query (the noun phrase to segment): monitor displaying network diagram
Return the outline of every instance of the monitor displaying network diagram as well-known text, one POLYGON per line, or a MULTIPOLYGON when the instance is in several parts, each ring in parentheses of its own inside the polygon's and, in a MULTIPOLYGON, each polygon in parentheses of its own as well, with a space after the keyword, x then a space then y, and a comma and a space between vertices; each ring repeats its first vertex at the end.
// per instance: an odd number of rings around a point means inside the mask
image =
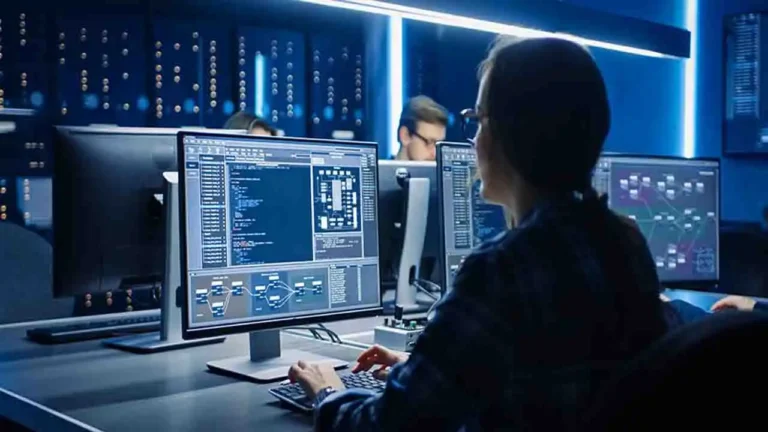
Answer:
POLYGON ((445 286, 450 289, 456 274, 467 255, 476 247, 504 231, 507 227, 503 207, 485 202, 481 196, 481 183, 476 177, 477 162, 475 150, 468 145, 443 143, 438 148, 439 196, 439 205, 442 215, 444 262, 444 276, 445 286))
POLYGON ((615 156, 602 156, 598 162, 593 179, 594 186, 598 192, 607 194, 610 207, 618 213, 625 215, 636 222, 647 241, 662 282, 682 282, 715 281, 719 279, 719 161, 647 157, 615 156))
POLYGON ((184 257, 188 313, 186 324, 189 329, 260 323, 277 323, 310 317, 326 317, 339 314, 380 308, 379 245, 377 211, 377 152, 375 144, 185 133, 183 137, 183 176, 182 205, 186 253, 184 257))

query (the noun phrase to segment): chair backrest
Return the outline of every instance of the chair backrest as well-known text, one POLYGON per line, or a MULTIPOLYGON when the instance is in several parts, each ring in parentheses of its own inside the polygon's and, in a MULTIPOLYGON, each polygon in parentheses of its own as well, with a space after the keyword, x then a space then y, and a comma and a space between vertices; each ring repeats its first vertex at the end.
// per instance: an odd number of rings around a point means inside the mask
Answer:
POLYGON ((760 430, 768 428, 764 413, 768 408, 768 326, 768 314, 739 312, 718 313, 673 331, 625 366, 598 396, 583 425, 583 430, 592 432, 605 431, 704 430, 747 430, 756 427, 760 430))
POLYGON ((722 230, 720 238, 720 276, 719 291, 724 293, 737 294, 756 297, 768 297, 768 236, 761 232, 737 231, 722 230))

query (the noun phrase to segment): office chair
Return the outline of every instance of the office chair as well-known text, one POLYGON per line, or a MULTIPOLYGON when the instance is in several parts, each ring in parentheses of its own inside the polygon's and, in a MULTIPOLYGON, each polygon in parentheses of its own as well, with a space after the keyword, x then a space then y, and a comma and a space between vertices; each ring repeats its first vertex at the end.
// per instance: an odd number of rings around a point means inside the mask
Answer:
POLYGON ((735 430, 764 429, 768 420, 763 415, 768 406, 768 372, 768 313, 724 312, 680 328, 670 333, 624 367, 598 395, 582 426, 582 430, 591 432, 616 431, 697 430, 735 430))
POLYGON ((759 231, 733 230, 722 230, 720 238, 720 272, 719 291, 723 293, 731 293, 755 297, 768 297, 768 235, 759 231))

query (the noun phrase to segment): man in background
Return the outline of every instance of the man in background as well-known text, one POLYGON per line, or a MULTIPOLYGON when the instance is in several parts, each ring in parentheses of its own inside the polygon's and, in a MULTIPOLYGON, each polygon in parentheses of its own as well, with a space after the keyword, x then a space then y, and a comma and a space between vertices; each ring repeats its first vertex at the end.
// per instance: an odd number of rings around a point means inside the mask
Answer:
POLYGON ((398 132, 398 138, 400 145, 400 149, 396 157, 397 160, 424 161, 434 161, 436 157, 436 143, 445 139, 448 120, 447 110, 432 99, 426 96, 416 96, 408 101, 402 110, 398 132))
POLYGON ((224 126, 224 129, 241 130, 247 131, 250 135, 265 136, 277 136, 277 131, 264 120, 250 113, 243 111, 239 111, 228 119, 224 126))

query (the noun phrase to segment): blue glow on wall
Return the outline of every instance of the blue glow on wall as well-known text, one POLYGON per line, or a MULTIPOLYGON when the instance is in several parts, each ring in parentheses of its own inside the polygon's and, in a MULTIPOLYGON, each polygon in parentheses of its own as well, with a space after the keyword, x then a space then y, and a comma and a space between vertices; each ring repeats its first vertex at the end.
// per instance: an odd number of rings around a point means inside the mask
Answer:
POLYGON ((254 86, 256 90, 254 104, 256 117, 264 118, 265 116, 264 101, 266 81, 265 80, 265 66, 264 55, 258 54, 254 56, 255 69, 254 86))
POLYGON ((696 85, 698 49, 697 48, 698 0, 687 0, 686 9, 686 28, 691 32, 691 46, 689 59, 685 60, 685 69, 684 90, 685 94, 683 124, 684 124, 683 147, 683 155, 688 158, 694 157, 696 153, 696 113, 697 89, 696 85))
POLYGON ((398 17, 389 17, 388 43, 389 59, 389 74, 388 93, 390 94, 389 105, 389 141, 388 146, 391 155, 395 155, 399 152, 398 130, 400 113, 404 104, 404 99, 403 95, 404 89, 404 72, 403 65, 404 61, 403 44, 403 19, 398 17))

